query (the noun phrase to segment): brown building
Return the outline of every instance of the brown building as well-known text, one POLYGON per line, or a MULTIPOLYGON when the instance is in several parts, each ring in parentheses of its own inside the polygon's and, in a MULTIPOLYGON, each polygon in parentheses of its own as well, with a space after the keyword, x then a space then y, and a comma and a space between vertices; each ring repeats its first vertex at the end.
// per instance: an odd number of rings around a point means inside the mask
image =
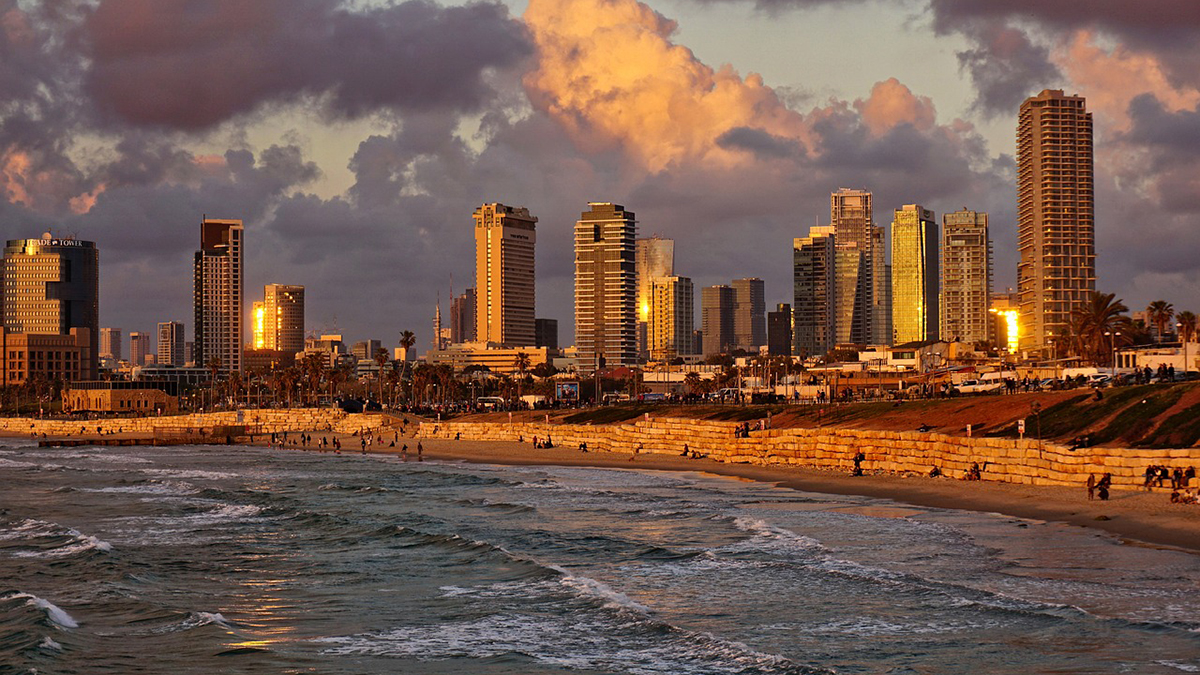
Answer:
POLYGON ((243 223, 239 220, 206 219, 201 222, 201 246, 194 256, 194 303, 195 323, 194 362, 204 366, 219 359, 221 372, 240 372, 243 347, 243 223))
POLYGON ((69 335, 14 333, 0 329, 0 340, 3 344, 3 384, 11 386, 24 384, 32 378, 46 383, 61 382, 65 383, 86 379, 91 352, 91 334, 87 328, 72 328, 69 335))
POLYGON ((604 202, 591 202, 575 226, 575 338, 580 369, 590 373, 602 361, 607 367, 635 366, 638 360, 637 323, 636 216, 621 205, 604 202))
POLYGON ((68 411, 108 412, 173 413, 178 411, 178 397, 166 390, 175 388, 174 383, 160 383, 121 381, 82 381, 71 384, 63 393, 63 408, 68 411))
POLYGON ((1018 268, 1019 348, 1027 357, 1049 356, 1053 338, 1069 329, 1072 310, 1085 308, 1095 287, 1094 188, 1093 183, 1093 121, 1082 96, 1065 96, 1062 90, 1045 90, 1021 104, 1017 134, 1019 262, 1018 268))
POLYGON ((295 365, 296 353, 284 350, 256 349, 246 349, 243 354, 243 369, 245 373, 271 372, 288 368, 295 365))

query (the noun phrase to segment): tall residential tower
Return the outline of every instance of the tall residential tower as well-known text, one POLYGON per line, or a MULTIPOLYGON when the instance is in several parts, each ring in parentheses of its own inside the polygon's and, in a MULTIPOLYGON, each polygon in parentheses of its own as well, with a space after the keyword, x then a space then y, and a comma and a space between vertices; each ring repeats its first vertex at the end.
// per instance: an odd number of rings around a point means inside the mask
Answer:
POLYGON ((243 316, 244 310, 243 225, 241 220, 206 219, 201 222, 201 245, 194 257, 194 361, 199 365, 206 367, 215 360, 219 360, 221 372, 241 372, 243 349, 243 316))
POLYGON ((1062 90, 1045 90, 1021 104, 1017 134, 1019 263, 1018 267, 1019 349, 1029 355, 1049 356, 1054 338, 1070 330, 1071 311, 1086 307, 1095 284, 1094 188, 1093 177, 1093 121, 1082 96, 1065 96, 1062 90))
POLYGON ((992 278, 992 248, 989 232, 987 213, 964 210, 943 214, 941 261, 942 286, 940 332, 942 339, 976 343, 989 341, 993 319, 989 313, 992 278))
POLYGON ((937 340, 939 325, 939 240, 938 227, 932 211, 915 204, 910 204, 895 210, 891 238, 892 257, 891 270, 893 344, 897 345, 917 341, 937 340))
POLYGON ((617 204, 592 201, 575 226, 575 337, 580 369, 587 370, 594 369, 602 357, 607 366, 632 366, 637 364, 637 328, 636 215, 617 204))

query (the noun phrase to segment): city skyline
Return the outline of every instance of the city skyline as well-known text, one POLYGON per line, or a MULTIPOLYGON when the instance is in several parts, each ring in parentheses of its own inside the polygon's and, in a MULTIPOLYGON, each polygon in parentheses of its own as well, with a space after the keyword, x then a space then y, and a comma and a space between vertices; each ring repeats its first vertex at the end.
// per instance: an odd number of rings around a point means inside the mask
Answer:
MULTIPOLYGON (((101 303, 101 325, 146 327, 183 311, 192 289, 176 272, 191 254, 190 229, 199 213, 244 219, 248 231, 247 280, 252 287, 283 278, 308 285, 310 326, 353 334, 393 335, 407 328, 428 342, 429 307, 450 276, 470 278, 470 235, 459 230, 463 212, 488 199, 526 205, 543 220, 537 264, 543 287, 536 313, 564 322, 563 343, 571 343, 570 228, 581 202, 615 200, 638 210, 645 230, 681 241, 677 264, 700 287, 752 274, 766 279, 768 306, 790 299, 787 256, 775 249, 822 219, 824 194, 846 184, 872 190, 879 212, 918 202, 941 214, 966 206, 991 215, 996 288, 1016 287, 1015 117, 1021 100, 1049 87, 1084 96, 1096 118, 1096 207, 1097 287, 1138 308, 1159 297, 1180 303, 1200 291, 1195 223, 1200 211, 1195 185, 1200 119, 1195 50, 1184 40, 1200 23, 1194 4, 1162 1, 1133 18, 1114 6, 1074 14, 1036 6, 1028 11, 916 0, 903 7, 874 7, 871 27, 852 20, 869 7, 863 3, 656 3, 534 0, 477 9, 429 5, 417 21, 450 46, 445 52, 419 54, 435 82, 377 79, 373 72, 405 72, 407 55, 386 51, 374 56, 383 69, 336 57, 333 44, 305 36, 310 57, 272 85, 247 85, 262 68, 281 68, 275 39, 302 33, 285 14, 252 26, 233 4, 213 6, 234 45, 262 45, 259 59, 237 58, 217 69, 208 49, 216 35, 192 30, 174 3, 157 3, 147 21, 127 20, 133 4, 105 1, 93 12, 54 16, 33 4, 15 6, 5 32, 25 25, 24 39, 1 41, 6 63, 42 63, 16 72, 5 94, 14 105, 2 121, 6 142, 0 154, 0 213, 10 239, 50 230, 94 241, 107 252, 102 273, 106 296, 130 301, 101 303), (872 44, 859 54, 828 56, 852 26, 872 44), (192 106, 186 93, 196 81, 210 81, 230 95, 192 106), (672 100, 687 101, 690 117, 664 127, 672 100), (642 65, 626 73, 611 65, 621 49, 642 65), (622 109, 590 89, 588 82, 605 81, 622 109), (470 39, 464 24, 498 37, 486 46, 470 39), (153 83, 154 97, 122 84, 127 80, 153 83), (803 26, 813 41, 784 41, 803 26), (74 29, 90 40, 54 41, 74 29), (573 15, 601 17, 585 26, 569 20, 573 15), (147 25, 171 39, 148 41, 147 25), (140 61, 129 50, 154 42, 140 61), (129 75, 138 62, 145 79, 129 75)), ((368 2, 353 10, 383 20, 399 10, 368 2)), ((379 44, 400 44, 386 21, 375 21, 379 44)), ((337 2, 318 2, 330 22, 342 25, 337 2)))

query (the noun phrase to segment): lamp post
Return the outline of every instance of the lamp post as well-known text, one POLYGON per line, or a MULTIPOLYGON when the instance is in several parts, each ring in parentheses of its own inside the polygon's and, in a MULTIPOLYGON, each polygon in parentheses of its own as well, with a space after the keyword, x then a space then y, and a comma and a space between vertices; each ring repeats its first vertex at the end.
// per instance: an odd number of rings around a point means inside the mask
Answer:
POLYGON ((1183 347, 1184 362, 1183 365, 1185 382, 1187 380, 1188 366, 1187 340, 1184 339, 1182 330, 1183 326, 1182 322, 1176 323, 1177 333, 1180 337, 1183 347))

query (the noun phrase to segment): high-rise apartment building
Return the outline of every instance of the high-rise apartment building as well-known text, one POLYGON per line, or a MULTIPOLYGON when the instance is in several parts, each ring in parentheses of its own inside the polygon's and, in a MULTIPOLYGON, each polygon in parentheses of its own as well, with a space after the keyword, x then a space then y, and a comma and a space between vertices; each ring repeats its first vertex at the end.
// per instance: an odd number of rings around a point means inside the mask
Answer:
POLYGON ((486 203, 473 212, 476 247, 476 340, 512 346, 532 346, 535 342, 535 271, 536 217, 531 216, 527 208, 511 207, 498 203, 486 203))
POLYGON ((194 308, 195 318, 193 355, 197 365, 207 367, 210 363, 219 362, 221 371, 228 373, 242 371, 244 292, 243 242, 244 228, 241 220, 206 219, 201 222, 201 244, 194 257, 194 308))
POLYGON ((835 330, 837 315, 837 292, 835 231, 832 226, 812 227, 808 237, 794 239, 793 248, 794 272, 793 317, 793 353, 801 357, 822 356, 834 347, 836 336, 835 330))
POLYGON ((131 366, 141 366, 148 365, 148 356, 152 353, 151 336, 149 333, 135 331, 130 333, 130 355, 129 362, 131 366))
POLYGON ((298 353, 304 351, 305 307, 305 287, 298 285, 268 284, 264 288, 263 310, 264 314, 264 346, 259 348, 275 351, 298 353))
POLYGON ((773 356, 792 356, 793 334, 792 322, 793 318, 791 305, 786 303, 779 303, 775 311, 767 313, 767 339, 768 353, 773 356))
POLYGON ((1082 96, 1065 96, 1062 90, 1045 90, 1021 104, 1017 132, 1018 244, 1019 350, 1030 355, 1049 355, 1054 338, 1069 331, 1072 310, 1085 308, 1095 287, 1094 185, 1093 180, 1093 121, 1082 96))
POLYGON ((185 325, 181 322, 169 321, 158 323, 157 364, 183 367, 186 361, 185 346, 185 325))
POLYGON ((760 347, 766 343, 766 320, 765 285, 761 278, 743 278, 733 280, 731 285, 734 289, 735 297, 734 319, 735 341, 739 348, 756 354, 760 347))
POLYGON ((989 237, 988 214, 964 209, 943 215, 941 258, 942 281, 940 335, 942 339, 976 343, 989 341, 993 317, 989 314, 992 279, 992 245, 989 237))
POLYGON ((649 346, 651 359, 659 361, 669 361, 677 357, 693 354, 692 336, 694 329, 694 293, 692 280, 685 276, 654 277, 651 288, 653 313, 650 318, 651 328, 649 333, 655 339, 649 346))
POLYGON ((354 343, 351 348, 350 353, 356 360, 374 360, 379 352, 383 350, 381 341, 376 339, 370 339, 354 343))
POLYGON ((251 326, 252 338, 250 348, 254 350, 265 350, 267 326, 265 304, 263 301, 256 301, 252 303, 251 320, 251 326))
POLYGON ((620 205, 604 202, 592 202, 575 225, 575 337, 580 369, 593 369, 602 357, 608 366, 632 366, 637 364, 637 326, 636 215, 620 205))
POLYGON ((735 291, 731 286, 717 285, 702 288, 701 307, 701 322, 703 354, 707 356, 716 354, 729 353, 736 345, 736 338, 734 317, 735 291))
POLYGON ((469 288, 461 295, 452 299, 450 313, 450 341, 454 344, 476 341, 476 292, 474 288, 469 288))
POLYGON ((8 240, 3 253, 3 288, 0 296, 3 312, 3 328, 9 333, 21 333, 35 335, 70 335, 72 328, 87 329, 88 336, 78 336, 88 345, 82 351, 79 371, 84 379, 95 379, 98 375, 99 335, 99 271, 98 252, 94 243, 70 238, 55 238, 48 233, 39 239, 8 240))
POLYGON ((835 232, 837 286, 835 316, 835 342, 840 343, 868 344, 874 342, 886 342, 888 337, 880 334, 877 317, 886 312, 883 304, 886 293, 883 287, 886 283, 884 275, 886 261, 882 245, 883 239, 880 229, 873 223, 872 192, 856 189, 842 188, 831 194, 831 225, 835 232))
POLYGON ((119 361, 122 357, 123 352, 122 347, 122 332, 120 328, 101 328, 99 342, 99 357, 119 361))
POLYGON ((655 237, 636 239, 637 295, 638 329, 638 348, 641 359, 649 358, 649 345, 653 339, 650 334, 653 314, 652 299, 652 286, 654 279, 674 276, 674 240, 653 236, 655 237))
POLYGON ((911 203, 895 210, 892 225, 891 248, 891 267, 893 344, 899 345, 911 342, 938 339, 939 319, 939 236, 938 227, 932 211, 911 203))

